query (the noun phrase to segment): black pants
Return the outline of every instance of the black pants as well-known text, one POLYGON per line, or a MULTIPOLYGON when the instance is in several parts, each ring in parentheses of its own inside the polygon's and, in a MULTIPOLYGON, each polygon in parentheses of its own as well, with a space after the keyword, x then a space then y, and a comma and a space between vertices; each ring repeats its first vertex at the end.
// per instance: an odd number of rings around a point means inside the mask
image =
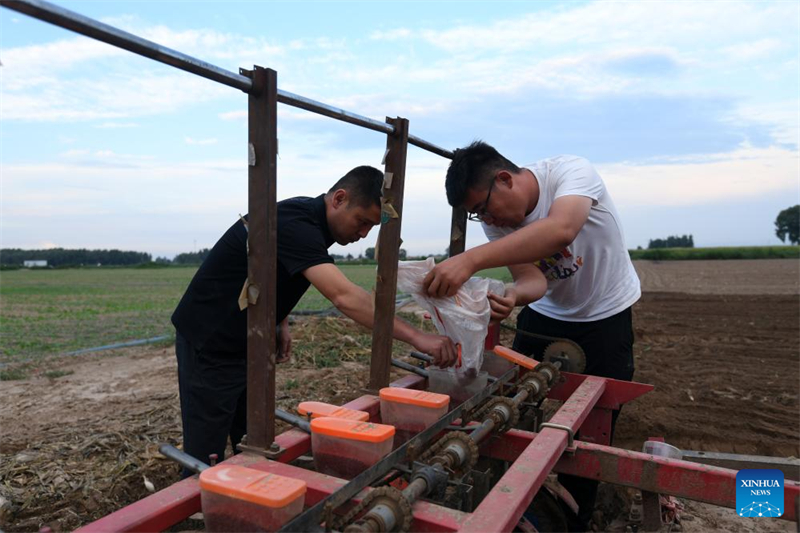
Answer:
MULTIPOLYGON (((176 333, 176 345, 184 452, 208 464, 210 454, 216 454, 222 461, 229 437, 234 451, 246 431, 246 356, 234 357, 230 354, 215 354, 196 349, 181 334, 176 333)), ((184 469, 182 477, 189 477, 193 472, 184 469)))
MULTIPOLYGON (((632 309, 628 308, 613 316, 595 322, 569 322, 552 319, 537 312, 526 306, 520 313, 517 320, 517 328, 522 331, 569 339, 580 345, 586 356, 586 374, 628 381, 632 380, 634 372, 633 351, 634 338, 632 324, 632 309)), ((577 521, 572 516, 570 522, 570 531, 586 531, 594 508, 598 482, 574 476, 558 475, 559 482, 572 494, 579 506, 577 521)), ((514 350, 541 360, 545 349, 549 342, 536 339, 517 333, 513 345, 514 350)), ((612 411, 611 437, 613 441, 614 428, 620 411, 612 411)))

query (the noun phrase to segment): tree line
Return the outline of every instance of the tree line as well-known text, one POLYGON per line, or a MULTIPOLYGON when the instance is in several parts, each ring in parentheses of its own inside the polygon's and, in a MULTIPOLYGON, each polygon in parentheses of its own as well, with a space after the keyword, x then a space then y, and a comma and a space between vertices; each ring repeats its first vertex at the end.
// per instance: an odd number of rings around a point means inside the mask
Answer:
POLYGON ((210 252, 210 248, 204 248, 197 252, 189 252, 176 255, 174 259, 170 260, 165 257, 160 257, 156 258, 156 263, 184 265, 199 265, 204 261, 210 252))
POLYGON ((693 236, 691 235, 675 236, 669 236, 665 239, 651 239, 648 245, 648 249, 667 248, 694 248, 693 236))
MULTIPOLYGON (((21 267, 26 260, 46 260, 49 267, 90 266, 127 266, 153 263, 152 256, 148 253, 114 249, 108 250, 71 249, 58 248, 35 250, 26 250, 14 248, 0 249, 0 267, 21 267)), ((787 240, 794 245, 800 243, 800 205, 794 205, 780 212, 775 221, 775 235, 783 241, 787 240)), ((157 257, 154 261, 156 265, 200 265, 211 251, 208 247, 199 251, 178 254, 175 258, 157 257)), ((665 239, 650 239, 647 249, 680 248, 694 248, 693 234, 679 236, 670 236, 665 239)), ((366 249, 364 256, 355 257, 351 254, 333 256, 338 262, 372 262, 375 258, 375 248, 371 247, 366 249)), ((414 259, 423 259, 427 256, 409 257, 404 249, 399 249, 399 260, 414 259)), ((448 256, 448 249, 442 257, 448 256)))
POLYGON ((0 265, 7 266, 22 266, 25 260, 46 260, 48 266, 54 267, 108 265, 121 266, 134 265, 151 262, 152 258, 149 253, 130 251, 124 251, 115 249, 107 250, 71 249, 58 248, 37 250, 27 250, 12 248, 0 249, 0 265))

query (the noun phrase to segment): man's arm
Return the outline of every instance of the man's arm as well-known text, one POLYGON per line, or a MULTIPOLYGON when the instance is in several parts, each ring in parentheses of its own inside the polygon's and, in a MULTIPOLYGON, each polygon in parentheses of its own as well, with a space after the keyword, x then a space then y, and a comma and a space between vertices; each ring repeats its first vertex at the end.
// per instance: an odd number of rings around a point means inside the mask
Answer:
POLYGON ((509 316, 515 307, 526 305, 543 297, 547 290, 547 282, 542 272, 535 266, 531 264, 510 265, 508 268, 512 275, 515 283, 507 285, 504 297, 489 293, 488 297, 491 309, 491 321, 500 322, 509 316))
POLYGON ((539 220, 504 237, 486 244, 470 249, 439 264, 425 278, 424 287, 431 296, 452 296, 477 271, 494 267, 531 263, 552 255, 571 244, 587 220, 592 204, 592 199, 584 196, 568 195, 555 200, 546 218, 539 220))
POLYGON ((291 358, 292 340, 287 316, 279 325, 278 328, 279 335, 278 336, 278 352, 276 360, 277 363, 282 363, 290 360, 291 358))
MULTIPOLYGON (((374 303, 371 294, 348 280, 339 268, 332 264, 326 263, 314 266, 305 270, 303 274, 309 281, 313 285, 344 314, 358 323, 372 330, 374 319, 374 303)), ((418 330, 400 319, 395 318, 394 325, 394 338, 411 345, 419 351, 433 356, 436 365, 441 367, 450 366, 457 361, 457 352, 453 343, 448 337, 425 333, 418 330)))

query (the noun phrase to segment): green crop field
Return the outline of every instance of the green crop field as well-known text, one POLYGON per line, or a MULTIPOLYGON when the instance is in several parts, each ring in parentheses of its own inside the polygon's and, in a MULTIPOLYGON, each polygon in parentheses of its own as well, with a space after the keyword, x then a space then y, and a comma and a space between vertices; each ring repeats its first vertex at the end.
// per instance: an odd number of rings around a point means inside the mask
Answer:
MULTIPOLYGON (((11 363, 116 343, 174 334, 170 321, 170 316, 197 267, 180 268, 112 268, 11 270, 0 272, 0 363, 11 363)), ((633 259, 690 259, 798 257, 800 250, 797 246, 759 247, 645 250, 632 252, 633 259)), ((340 265, 345 275, 355 283, 369 291, 375 286, 376 265, 340 265)), ((312 286, 298 305, 297 310, 314 310, 330 308, 330 303, 312 286)), ((477 275, 511 281, 510 273, 504 267, 482 271, 477 275)))
POLYGON ((741 259, 793 259, 800 258, 800 246, 757 246, 743 247, 719 247, 697 248, 661 248, 641 250, 630 250, 632 260, 718 260, 741 259))
POLYGON ((127 268, 99 268, 94 269, 32 270, 3 271, 0 276, 0 362, 12 362, 48 354, 61 353, 108 344, 170 334, 172 329, 169 320, 171 313, 196 268, 143 269, 127 268))
MULTIPOLYGON (((116 343, 174 334, 170 316, 195 272, 196 267, 147 269, 123 268, 14 270, 0 272, 0 362, 8 363, 116 343)), ((351 281, 368 290, 375 286, 376 265, 341 265, 342 270, 351 281)), ((297 306, 298 310, 326 309, 332 305, 312 286, 297 306)))

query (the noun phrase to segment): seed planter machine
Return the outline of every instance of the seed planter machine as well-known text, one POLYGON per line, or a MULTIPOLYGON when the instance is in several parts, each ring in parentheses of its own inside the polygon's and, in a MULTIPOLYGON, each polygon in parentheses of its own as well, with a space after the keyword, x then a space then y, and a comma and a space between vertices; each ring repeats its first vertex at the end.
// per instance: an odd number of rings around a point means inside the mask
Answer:
MULTIPOLYGON (((700 501, 731 508, 735 506, 736 470, 610 447, 611 411, 652 390, 650 385, 615 380, 564 371, 570 361, 538 362, 497 345, 486 356, 514 362, 491 378, 488 386, 451 409, 405 442, 393 441, 394 447, 370 465, 363 448, 351 448, 345 438, 343 446, 334 446, 321 462, 311 446, 315 424, 336 413, 303 411, 306 417, 278 411, 276 416, 296 426, 275 439, 283 451, 274 460, 248 451, 234 456, 216 466, 244 467, 256 473, 254 480, 297 480, 305 486, 294 492, 296 510, 285 515, 286 507, 262 506, 239 508, 240 517, 230 510, 239 496, 225 496, 209 507, 205 493, 203 499, 206 521, 221 517, 224 531, 238 524, 245 530, 375 532, 536 531, 524 517, 538 493, 545 491, 569 507, 575 502, 549 475, 564 473, 641 490, 641 516, 631 526, 642 531, 658 531, 674 518, 665 505, 672 497, 700 501), (541 403, 547 398, 563 402, 550 418, 543 421, 541 403), (319 472, 332 470, 350 473, 348 480, 319 472), (347 471, 348 461, 362 465, 361 469, 347 471)), ((115 531, 160 531, 201 510, 201 492, 211 494, 214 489, 200 483, 205 473, 182 481, 80 529, 84 532, 115 531)), ((381 428, 381 396, 367 394, 343 406, 338 415, 349 422, 381 428)), ((786 480, 784 519, 796 521, 800 484, 786 480)), ((415 373, 390 384, 393 389, 426 390, 425 370, 411 365, 415 373)), ((162 448, 166 455, 200 473, 210 467, 170 447, 162 448)))

